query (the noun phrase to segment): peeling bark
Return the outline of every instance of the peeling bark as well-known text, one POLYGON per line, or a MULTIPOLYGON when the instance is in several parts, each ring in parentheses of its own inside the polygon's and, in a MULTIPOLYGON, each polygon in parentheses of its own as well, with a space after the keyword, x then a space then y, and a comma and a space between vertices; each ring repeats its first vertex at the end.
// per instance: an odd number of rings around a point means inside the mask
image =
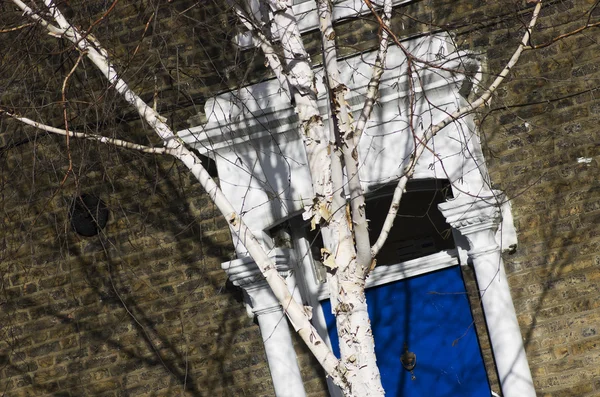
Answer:
POLYGON ((336 214, 346 214, 346 206, 349 206, 349 216, 339 216, 326 227, 332 229, 336 229, 352 238, 353 247, 339 247, 349 253, 356 252, 354 257, 344 260, 340 259, 341 264, 334 276, 336 283, 330 283, 331 305, 335 315, 340 347, 341 359, 346 371, 346 376, 351 387, 351 396, 380 396, 384 395, 375 353, 375 346, 367 310, 366 298, 364 293, 365 281, 372 260, 365 206, 365 200, 358 174, 359 167, 357 142, 354 138, 354 121, 346 99, 347 88, 341 80, 337 59, 337 53, 333 28, 331 3, 326 0, 317 0, 320 27, 323 45, 323 52, 325 72, 334 122, 334 131, 337 150, 341 152, 347 176, 347 188, 350 198, 349 203, 343 202, 333 208, 336 214))

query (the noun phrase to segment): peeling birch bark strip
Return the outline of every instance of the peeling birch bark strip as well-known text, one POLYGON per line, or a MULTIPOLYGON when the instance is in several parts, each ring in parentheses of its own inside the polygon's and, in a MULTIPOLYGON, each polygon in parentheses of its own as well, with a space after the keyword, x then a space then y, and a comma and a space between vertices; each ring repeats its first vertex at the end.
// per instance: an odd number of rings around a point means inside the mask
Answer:
MULTIPOLYGON (((345 96, 348 90, 341 80, 337 59, 337 53, 335 39, 335 32, 333 28, 331 4, 328 0, 317 0, 319 23, 322 38, 325 73, 337 129, 333 132, 336 136, 336 143, 343 156, 344 164, 347 174, 348 182, 348 191, 350 195, 351 219, 345 220, 354 236, 356 253, 357 257, 355 264, 357 268, 351 268, 350 271, 357 274, 366 274, 372 260, 365 207, 365 201, 359 178, 358 167, 358 149, 353 138, 354 132, 354 122, 345 96)), ((336 207, 333 211, 340 211, 336 207)))
POLYGON ((342 200, 338 206, 334 203, 332 219, 326 227, 334 232, 338 230, 339 236, 348 236, 337 246, 341 251, 334 254, 339 267, 332 278, 337 282, 330 285, 332 307, 336 316, 336 322, 340 344, 341 360, 347 371, 346 376, 351 386, 351 396, 384 396, 384 391, 381 382, 375 354, 375 346, 370 323, 364 291, 366 275, 372 259, 366 217, 364 196, 360 183, 358 172, 358 153, 354 138, 354 124, 345 95, 348 90, 341 80, 337 59, 335 32, 333 28, 331 3, 327 0, 317 0, 319 23, 323 45, 324 67, 335 124, 333 133, 336 137, 337 151, 341 151, 348 178, 348 188, 350 195, 350 212, 346 215, 346 199, 342 200), (347 259, 344 255, 353 255, 347 259), (350 245, 345 248, 344 243, 350 245))
MULTIPOLYGON (((515 65, 519 59, 523 51, 527 47, 531 33, 536 24, 542 5, 542 1, 540 0, 536 5, 532 13, 532 17, 520 43, 508 62, 487 89, 481 94, 479 98, 470 104, 460 108, 435 125, 431 126, 425 133, 420 142, 415 149, 413 159, 409 165, 405 170, 394 191, 392 202, 380 234, 372 249, 373 256, 377 255, 386 240, 393 225, 399 206, 400 201, 405 190, 408 181, 414 173, 416 163, 425 149, 428 142, 441 130, 451 123, 471 112, 489 103, 492 95, 504 80, 515 65)), ((398 41, 396 36, 393 40, 398 41)))
MULTIPOLYGON (((170 153, 183 162, 204 188, 221 213, 227 219, 231 229, 236 233, 256 263, 293 326, 327 373, 342 389, 347 390, 344 378, 339 373, 339 362, 314 329, 304 308, 294 300, 288 289, 285 281, 279 274, 274 263, 268 256, 258 241, 203 166, 199 157, 187 148, 165 123, 162 117, 136 95, 119 76, 109 61, 106 52, 97 40, 84 36, 66 20, 51 0, 44 0, 51 12, 53 17, 61 29, 60 37, 67 39, 74 43, 80 51, 85 52, 87 56, 129 104, 135 107, 141 116, 163 140, 170 153)), ((13 0, 26 14, 36 20, 42 19, 20 0, 13 0)), ((50 23, 44 25, 50 31, 50 23)), ((57 31, 53 26, 52 31, 57 31)))

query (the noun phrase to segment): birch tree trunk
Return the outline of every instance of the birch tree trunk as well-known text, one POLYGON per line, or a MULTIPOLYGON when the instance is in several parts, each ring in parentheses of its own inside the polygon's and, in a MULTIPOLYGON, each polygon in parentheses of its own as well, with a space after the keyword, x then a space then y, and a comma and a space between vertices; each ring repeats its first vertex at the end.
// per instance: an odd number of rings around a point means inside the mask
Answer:
POLYGON ((352 138, 353 124, 349 108, 345 98, 346 87, 340 82, 331 18, 331 5, 324 1, 318 3, 324 48, 326 71, 336 124, 336 131, 326 131, 318 108, 315 78, 309 58, 303 44, 291 1, 269 1, 273 13, 271 22, 275 29, 276 38, 280 40, 289 73, 289 81, 299 119, 300 131, 305 145, 310 167, 315 199, 305 215, 312 218, 312 227, 320 223, 326 247, 323 261, 330 271, 329 284, 332 306, 336 319, 343 371, 349 386, 347 396, 380 396, 384 394, 376 361, 373 339, 364 292, 366 274, 372 260, 364 206, 364 199, 358 178, 357 150, 352 138), (349 184, 344 186, 342 163, 348 174, 349 184), (350 204, 345 198, 349 192, 351 197, 350 204))
POLYGON ((379 396, 384 394, 375 354, 375 346, 370 321, 368 315, 365 291, 366 277, 371 266, 372 258, 365 207, 365 200, 358 174, 359 164, 357 141, 354 139, 355 129, 354 121, 346 97, 348 90, 341 78, 337 61, 337 53, 332 18, 332 4, 327 0, 317 0, 318 14, 323 46, 323 60, 327 85, 332 112, 336 150, 343 162, 347 177, 347 189, 348 203, 342 203, 347 209, 336 207, 335 213, 345 212, 349 214, 344 221, 353 237, 356 250, 356 257, 347 263, 342 261, 334 276, 337 283, 330 284, 331 306, 336 316, 336 324, 340 343, 341 361, 345 364, 348 371, 347 377, 356 396, 379 396))

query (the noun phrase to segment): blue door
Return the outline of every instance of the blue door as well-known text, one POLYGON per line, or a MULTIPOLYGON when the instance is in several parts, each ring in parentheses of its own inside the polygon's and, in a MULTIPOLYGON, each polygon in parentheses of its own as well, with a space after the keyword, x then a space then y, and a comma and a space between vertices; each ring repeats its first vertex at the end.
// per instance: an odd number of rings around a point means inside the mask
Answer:
MULTIPOLYGON (((427 397, 475 397, 490 396, 490 390, 459 266, 455 266, 434 272, 368 289, 366 293, 369 313, 372 323, 378 363, 386 396, 427 397), (405 343, 408 350, 416 354, 416 365, 413 371, 415 379, 403 366, 400 359, 405 350, 405 343)), ((340 357, 334 319, 329 300, 322 303, 334 352, 340 357)))

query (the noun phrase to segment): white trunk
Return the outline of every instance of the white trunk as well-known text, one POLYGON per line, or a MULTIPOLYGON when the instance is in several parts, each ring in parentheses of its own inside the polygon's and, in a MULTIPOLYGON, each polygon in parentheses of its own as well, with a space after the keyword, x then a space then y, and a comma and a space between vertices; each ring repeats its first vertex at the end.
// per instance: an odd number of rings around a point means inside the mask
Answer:
POLYGON ((316 196, 312 206, 314 214, 323 218, 328 218, 328 213, 331 209, 333 190, 331 174, 331 162, 330 155, 333 149, 330 137, 324 126, 317 104, 317 95, 315 82, 309 56, 305 50, 293 11, 291 1, 269 0, 268 3, 272 11, 273 16, 271 22, 274 28, 276 37, 281 41, 285 61, 288 68, 288 79, 292 96, 299 119, 300 130, 306 149, 314 190, 316 196))
POLYGON ((348 193, 350 197, 351 219, 346 220, 351 223, 350 228, 354 234, 357 256, 357 269, 350 269, 366 274, 370 266, 372 260, 365 207, 365 201, 359 178, 358 171, 359 166, 357 140, 354 139, 354 121, 345 96, 348 90, 341 80, 337 59, 337 53, 335 41, 335 34, 332 23, 332 16, 331 3, 327 0, 317 0, 319 19, 323 45, 323 57, 326 77, 335 125, 334 131, 337 148, 341 152, 347 177, 348 193))
POLYGON ((350 146, 343 149, 343 141, 339 146, 335 144, 336 138, 325 130, 316 101, 317 96, 311 64, 302 42, 291 4, 283 2, 270 2, 276 35, 280 40, 289 70, 289 78, 309 162, 314 190, 316 195, 309 213, 313 218, 313 225, 322 218, 321 227, 326 247, 324 262, 335 274, 329 277, 333 311, 336 315, 343 370, 350 388, 344 391, 347 396, 382 396, 383 392, 374 352, 374 344, 365 301, 364 290, 366 272, 371 262, 370 247, 364 211, 364 200, 358 178, 357 156, 352 138, 353 127, 337 69, 335 49, 331 43, 333 38, 330 20, 328 27, 323 27, 324 41, 327 45, 327 73, 334 95, 333 100, 341 105, 333 108, 341 138, 348 141, 350 146), (350 192, 356 201, 352 212, 345 211, 347 205, 339 158, 333 157, 341 154, 350 180, 350 192), (352 228, 358 225, 361 230, 361 264, 357 259, 355 235, 352 228), (363 220, 353 224, 352 214, 363 220), (327 163, 327 169, 322 168, 327 163))
POLYGON ((365 279, 372 261, 365 207, 365 201, 358 174, 358 140, 354 140, 354 122, 345 96, 348 89, 341 80, 337 60, 337 54, 332 19, 331 3, 326 0, 317 0, 320 28, 322 37, 325 72, 332 108, 332 116, 335 121, 334 129, 336 145, 342 156, 346 172, 350 203, 342 202, 343 207, 334 207, 334 213, 346 213, 346 204, 349 208, 349 216, 341 217, 339 227, 354 237, 356 256, 345 262, 335 254, 336 262, 340 263, 334 277, 336 282, 330 286, 332 309, 336 316, 336 323, 340 345, 341 359, 346 368, 352 396, 383 396, 384 392, 375 354, 375 346, 364 293, 365 279))

